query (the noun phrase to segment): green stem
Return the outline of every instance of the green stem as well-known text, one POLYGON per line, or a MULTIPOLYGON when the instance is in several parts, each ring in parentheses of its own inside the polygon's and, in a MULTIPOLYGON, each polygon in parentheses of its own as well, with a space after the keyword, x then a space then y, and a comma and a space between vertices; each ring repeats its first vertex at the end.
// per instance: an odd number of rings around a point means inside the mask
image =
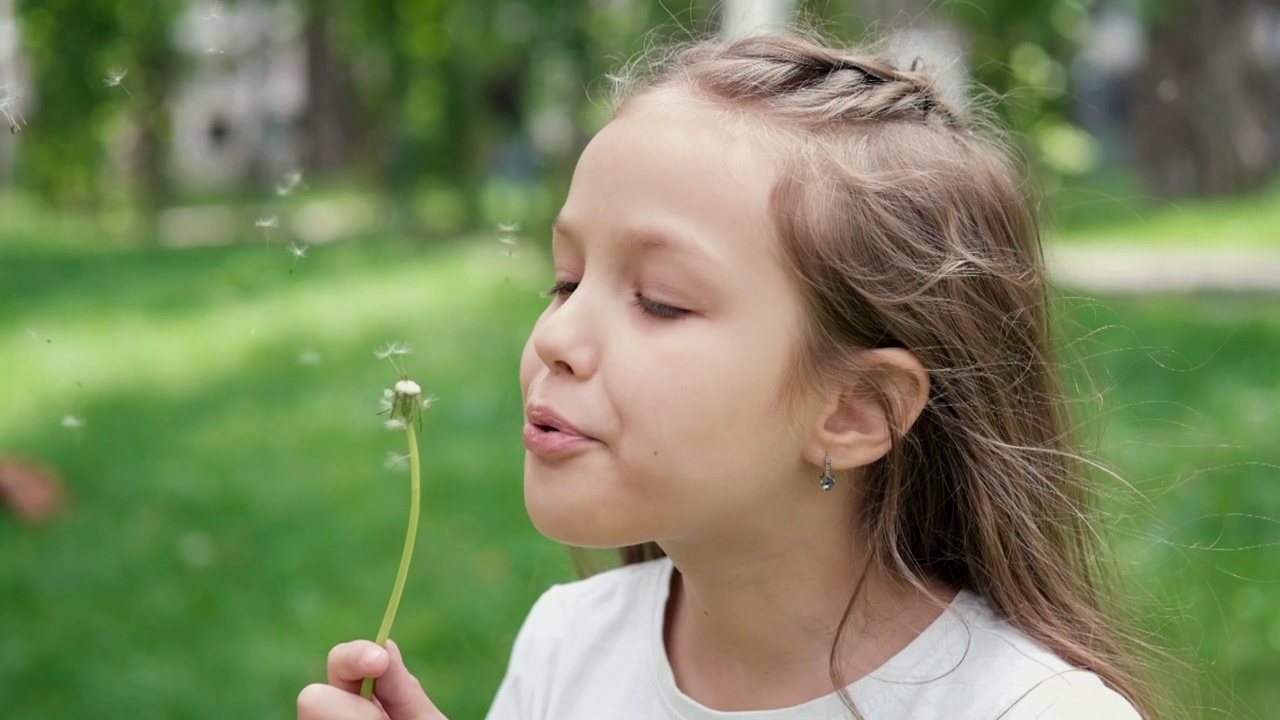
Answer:
MULTIPOLYGON (((420 468, 418 446, 414 425, 410 423, 405 428, 409 447, 411 474, 411 501, 408 528, 399 568, 389 603, 376 639, 378 645, 385 647, 399 604, 406 579, 415 543, 419 516, 420 494, 420 468)), ((371 698, 374 690, 374 678, 366 678, 362 685, 361 696, 366 699, 371 698)))

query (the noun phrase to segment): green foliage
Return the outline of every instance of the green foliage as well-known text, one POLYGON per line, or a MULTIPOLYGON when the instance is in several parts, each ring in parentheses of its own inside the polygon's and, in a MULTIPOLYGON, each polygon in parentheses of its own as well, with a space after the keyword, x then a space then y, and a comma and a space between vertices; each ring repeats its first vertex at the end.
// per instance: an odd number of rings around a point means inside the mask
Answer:
POLYGON ((170 35, 173 21, 183 4, 175 0, 140 3, 129 0, 25 0, 17 4, 24 49, 31 59, 36 106, 23 133, 17 179, 51 199, 94 206, 112 191, 112 180, 103 174, 109 144, 122 140, 121 120, 133 113, 148 132, 164 135, 164 120, 146 109, 164 101, 165 76, 173 72, 170 35), (128 94, 121 87, 109 87, 104 82, 111 67, 123 67, 128 73, 124 81, 128 94))

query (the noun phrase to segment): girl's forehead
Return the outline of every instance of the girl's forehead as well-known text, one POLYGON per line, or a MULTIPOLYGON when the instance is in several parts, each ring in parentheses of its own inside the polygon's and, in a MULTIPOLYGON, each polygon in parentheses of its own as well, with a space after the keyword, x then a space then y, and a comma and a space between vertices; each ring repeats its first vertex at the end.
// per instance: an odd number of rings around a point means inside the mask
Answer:
POLYGON ((760 146, 758 135, 733 122, 725 112, 704 102, 668 98, 629 105, 626 111, 603 128, 586 147, 575 170, 563 215, 589 223, 610 218, 633 220, 640 216, 727 227, 750 226, 758 228, 767 221, 768 200, 777 174, 776 163, 760 146))

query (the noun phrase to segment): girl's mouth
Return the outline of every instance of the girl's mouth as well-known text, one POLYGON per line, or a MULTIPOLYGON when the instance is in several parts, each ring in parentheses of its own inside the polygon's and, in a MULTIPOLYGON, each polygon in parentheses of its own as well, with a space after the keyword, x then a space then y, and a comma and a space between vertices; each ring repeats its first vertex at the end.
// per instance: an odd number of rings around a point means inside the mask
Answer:
POLYGON ((524 444, 528 450, 540 456, 547 457, 559 456, 581 448, 588 447, 598 441, 575 434, 562 431, 550 426, 538 424, 525 424, 523 434, 524 444))

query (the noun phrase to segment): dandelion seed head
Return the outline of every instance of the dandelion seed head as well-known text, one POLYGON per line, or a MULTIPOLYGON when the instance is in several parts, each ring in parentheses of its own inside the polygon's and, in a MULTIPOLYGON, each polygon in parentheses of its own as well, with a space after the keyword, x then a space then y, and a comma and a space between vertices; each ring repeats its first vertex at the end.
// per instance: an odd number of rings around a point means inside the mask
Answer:
POLYGON ((395 392, 401 395, 416 396, 421 394, 421 388, 417 383, 411 380, 405 379, 397 382, 394 387, 395 392))
POLYGON ((379 359, 387 359, 394 356, 404 355, 412 353, 412 349, 407 345, 397 342, 393 342, 388 344, 385 348, 375 351, 375 356, 379 359))
POLYGON ((406 426, 403 420, 395 418, 387 420, 383 423, 385 428, 392 431, 401 430, 405 429, 406 426))
POLYGON ((63 428, 76 429, 85 427, 85 419, 71 415, 67 415, 62 418, 61 424, 63 428))
POLYGON ((275 228, 279 226, 279 218, 276 216, 265 216, 255 221, 255 226, 259 228, 275 228))

